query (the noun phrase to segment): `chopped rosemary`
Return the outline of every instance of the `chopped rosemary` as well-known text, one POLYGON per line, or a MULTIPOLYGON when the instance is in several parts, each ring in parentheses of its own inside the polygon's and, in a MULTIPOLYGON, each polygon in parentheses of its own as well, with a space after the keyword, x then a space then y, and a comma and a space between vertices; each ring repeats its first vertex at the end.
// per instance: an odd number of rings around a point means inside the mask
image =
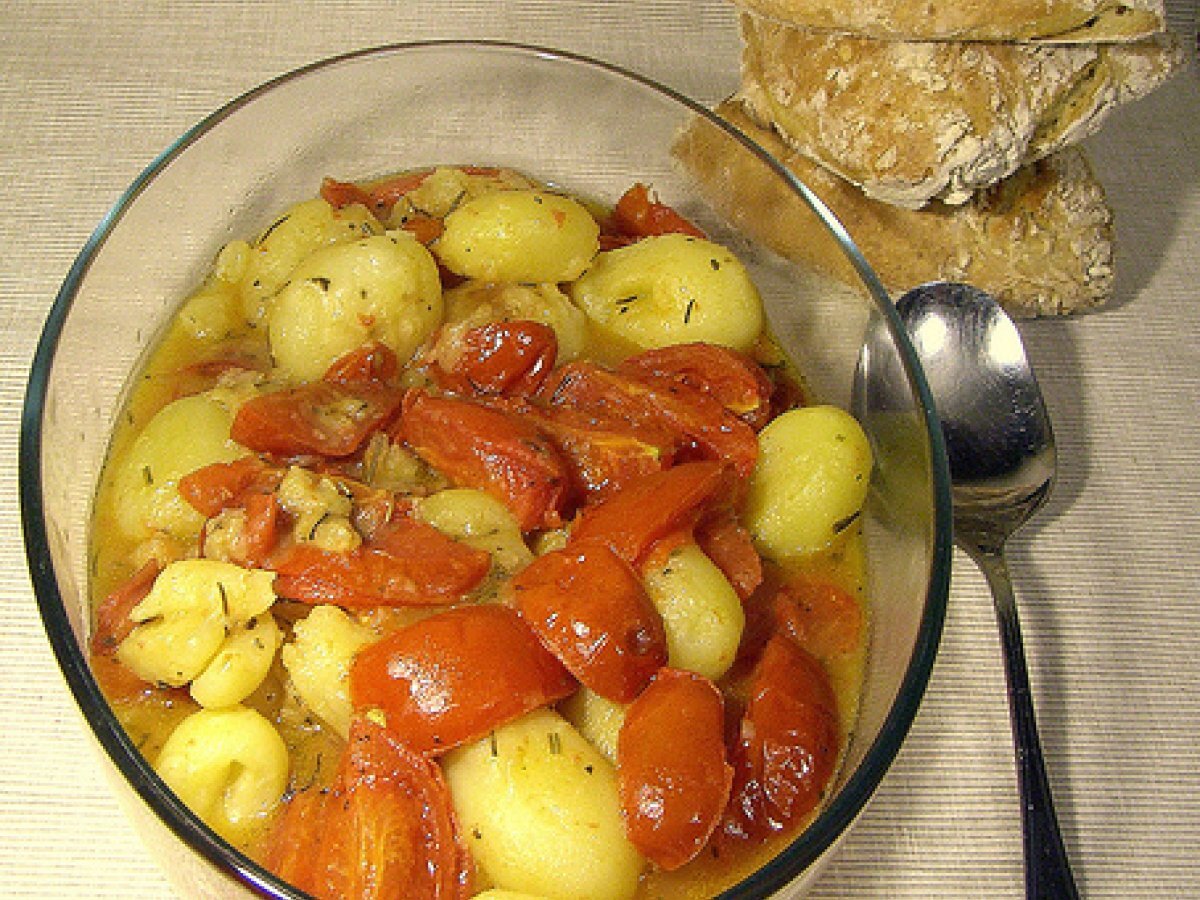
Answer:
POLYGON ((553 755, 560 755, 562 751, 561 736, 558 732, 548 732, 549 752, 553 755))

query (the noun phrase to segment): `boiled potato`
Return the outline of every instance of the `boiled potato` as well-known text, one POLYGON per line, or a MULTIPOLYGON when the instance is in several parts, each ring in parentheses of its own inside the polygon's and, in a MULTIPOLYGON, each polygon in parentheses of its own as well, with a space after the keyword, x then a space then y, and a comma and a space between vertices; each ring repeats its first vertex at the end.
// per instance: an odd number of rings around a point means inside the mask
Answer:
MULTIPOLYGON (((159 574, 147 596, 131 610, 130 617, 137 625, 118 647, 117 657, 140 677, 147 681, 181 687, 201 675, 217 657, 230 635, 270 609, 276 599, 273 588, 274 572, 245 569, 231 563, 205 559, 187 559, 171 563, 159 574)), ((255 682, 245 691, 246 696, 258 686, 255 682)))
POLYGON ((599 254, 591 268, 571 286, 571 297, 595 322, 613 334, 644 349, 691 342, 707 342, 747 351, 762 332, 764 318, 760 296, 741 262, 729 249, 709 241, 677 233, 645 238, 629 246, 599 254))
POLYGON ((614 767, 559 715, 548 709, 538 709, 496 730, 491 736, 449 753, 442 762, 462 831, 475 860, 488 881, 497 888, 548 897, 578 900, 622 900, 634 894, 643 862, 625 834, 614 767))
POLYGON ((243 846, 260 833, 279 804, 287 785, 289 766, 287 747, 270 722, 256 711, 242 706, 217 710, 202 710, 187 717, 171 733, 155 761, 154 768, 175 794, 212 829, 232 843, 243 846))
POLYGON ((323 199, 315 198, 295 204, 263 232, 251 246, 241 273, 240 285, 244 314, 249 321, 256 323, 263 321, 271 298, 283 288, 300 262, 316 250, 330 245, 356 240, 368 235, 377 235, 383 232, 382 226, 365 207, 356 204, 336 210, 323 199))
POLYGON ((438 257, 449 270, 466 277, 488 281, 547 283, 571 281, 582 273, 598 251, 599 226, 588 210, 575 200, 545 191, 513 190, 487 193, 466 202, 444 219, 445 231, 434 247, 438 257))
POLYGON ((497 889, 489 889, 474 895, 472 900, 548 900, 550 899, 536 895, 520 892, 497 889))
POLYGON ((322 605, 313 608, 307 617, 294 624, 294 639, 282 648, 280 657, 300 698, 309 709, 344 738, 348 738, 352 709, 348 681, 350 667, 354 657, 361 648, 374 640, 373 633, 336 606, 322 605))
POLYGON ((822 550, 838 538, 859 515, 867 494, 873 462, 869 442, 858 422, 848 413, 833 406, 813 406, 789 411, 776 418, 759 433, 759 456, 750 480, 745 509, 745 522, 761 552, 776 560, 822 550))
POLYGON ((585 687, 581 688, 559 706, 559 711, 574 728, 612 763, 616 765, 618 737, 627 709, 626 705, 604 697, 585 687))
POLYGON ((402 364, 407 361, 441 321, 443 306, 437 265, 426 248, 406 232, 398 231, 319 249, 297 264, 287 285, 275 297, 268 312, 268 337, 276 366, 285 377, 300 380, 318 380, 336 359, 374 339, 394 351, 402 364))
POLYGON ((192 680, 189 691, 198 704, 206 708, 228 707, 242 702, 262 684, 270 670, 281 641, 281 633, 271 613, 267 612, 241 622, 235 622, 228 626, 228 636, 203 671, 192 680))
MULTIPOLYGON (((588 338, 587 316, 554 284, 522 284, 469 281, 446 292, 445 298, 447 326, 435 352, 446 352, 447 345, 455 345, 468 330, 494 321, 531 320, 548 326, 554 330, 557 344, 557 362, 562 363, 572 361, 583 354, 588 338)), ((453 369, 453 359, 440 357, 446 369, 453 369)))
POLYGON ((533 560, 533 554, 525 543, 517 520, 502 502, 481 491, 463 488, 455 488, 440 491, 418 501, 415 508, 416 517, 454 539, 489 553, 498 567, 511 574, 533 560))
POLYGON ((182 476, 211 463, 228 462, 245 455, 247 451, 229 438, 234 410, 210 394, 198 394, 175 400, 156 413, 122 456, 113 476, 114 513, 117 525, 126 536, 135 540, 145 540, 155 531, 164 531, 181 540, 191 541, 198 537, 205 518, 178 493, 178 481, 182 476))
POLYGON ((744 610, 740 598, 724 574, 695 543, 687 543, 673 549, 662 563, 648 567, 642 574, 647 593, 662 617, 667 639, 669 666, 696 672, 716 681, 733 663, 745 624, 744 610))

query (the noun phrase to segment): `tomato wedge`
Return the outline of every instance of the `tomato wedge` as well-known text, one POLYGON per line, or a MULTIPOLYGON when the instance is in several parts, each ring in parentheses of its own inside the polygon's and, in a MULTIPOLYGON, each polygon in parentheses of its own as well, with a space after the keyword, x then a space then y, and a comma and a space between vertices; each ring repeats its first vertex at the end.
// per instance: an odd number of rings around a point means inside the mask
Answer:
POLYGON ((863 608, 858 599, 845 589, 829 582, 807 578, 791 578, 773 598, 773 611, 778 627, 806 650, 822 660, 851 653, 860 646, 865 625, 863 608))
POLYGON ((625 489, 584 510, 577 519, 570 541, 576 545, 590 542, 605 543, 619 558, 636 567, 658 540, 691 527, 708 506, 728 488, 728 480, 724 469, 719 463, 702 461, 682 464, 632 481, 625 489))
POLYGON ((379 341, 370 341, 336 359, 323 376, 324 381, 343 384, 364 384, 376 382, 389 382, 395 378, 399 370, 399 362, 395 353, 391 348, 379 341))
POLYGON ((661 617, 648 597, 638 575, 604 544, 596 543, 545 553, 512 578, 511 587, 518 610, 540 639, 582 683, 600 695, 621 702, 632 701, 667 660, 666 639, 661 617))
POLYGON ((450 794, 437 764, 396 740, 383 729, 362 717, 355 718, 334 784, 327 792, 312 788, 293 795, 269 837, 264 859, 266 867, 289 883, 319 898, 378 900, 399 897, 437 900, 469 897, 471 872, 468 854, 458 834, 450 794))
POLYGON ((745 602, 763 582, 764 577, 762 561, 746 528, 742 526, 731 509, 724 509, 704 517, 695 528, 694 535, 697 544, 725 575, 741 599, 745 602))
POLYGON ((566 697, 578 686, 563 665, 545 648, 515 610, 497 605, 457 607, 404 627, 358 653, 350 669, 350 695, 356 710, 382 710, 388 730, 413 749, 436 755, 480 738, 495 728, 531 710, 566 697))
POLYGON ((442 386, 460 393, 522 395, 535 393, 553 368, 557 355, 557 339, 554 330, 545 324, 528 320, 491 322, 468 330, 463 337, 462 352, 449 371, 436 365, 433 373, 442 386))
POLYGON ((734 769, 734 781, 729 805, 721 825, 724 838, 756 841, 795 824, 815 809, 832 775, 840 749, 839 724, 835 697, 822 664, 785 634, 777 634, 768 641, 749 679, 749 697, 731 756, 734 769))
POLYGON ((722 695, 712 682, 696 673, 670 668, 661 670, 642 694, 629 706, 619 735, 618 746, 619 790, 628 836, 640 852, 660 867, 672 871, 698 855, 720 821, 729 797, 734 772, 726 760, 724 737, 724 709, 722 695))
POLYGON ((278 575, 274 589, 282 597, 313 604, 331 603, 350 608, 397 606, 443 605, 459 600, 482 581, 491 567, 490 554, 452 539, 426 523, 402 515, 385 524, 356 550, 345 552, 328 551, 307 543, 293 544, 271 563, 278 575))
POLYGON ((627 358, 619 365, 617 371, 653 383, 658 382, 681 385, 698 390, 718 401, 721 405, 757 430, 767 423, 771 414, 770 401, 774 386, 760 365, 744 353, 712 343, 694 342, 644 351, 627 358))
POLYGON ((652 383, 607 369, 590 362, 574 362, 558 368, 543 386, 539 395, 552 405, 566 406, 607 419, 625 420, 635 427, 665 430, 678 436, 679 442, 694 449, 693 456, 727 462, 743 477, 748 477, 754 467, 758 450, 756 435, 749 425, 727 410, 715 399, 699 389, 672 382, 652 383))
POLYGON ((519 399, 508 401, 507 408, 530 421, 549 438, 565 460, 570 470, 573 489, 580 494, 601 497, 620 491, 633 479, 659 471, 671 465, 678 448, 677 438, 664 429, 636 428, 626 422, 591 414, 568 407, 533 403, 519 399))
POLYGON ((287 456, 314 454, 335 458, 349 456, 359 450, 373 432, 377 431, 393 417, 400 404, 401 396, 399 391, 374 383, 355 384, 320 381, 257 396, 242 405, 235 416, 231 430, 233 440, 254 451, 287 456))
POLYGON ((627 190, 618 201, 613 211, 612 218, 618 232, 635 237, 643 237, 674 233, 680 233, 700 238, 706 237, 704 232, 672 208, 658 200, 644 183, 636 183, 627 190))
POLYGON ((406 394, 400 421, 400 433, 415 453, 458 485, 480 489, 501 500, 516 517, 522 530, 557 527, 562 524, 570 486, 568 467, 550 441, 529 422, 504 411, 461 398, 434 395, 415 388, 406 394))
POLYGON ((247 495, 255 493, 269 493, 277 487, 284 474, 281 469, 268 465, 252 454, 233 461, 210 464, 185 475, 178 481, 178 490, 185 500, 200 513, 207 517, 215 516, 225 508, 244 505, 247 495))

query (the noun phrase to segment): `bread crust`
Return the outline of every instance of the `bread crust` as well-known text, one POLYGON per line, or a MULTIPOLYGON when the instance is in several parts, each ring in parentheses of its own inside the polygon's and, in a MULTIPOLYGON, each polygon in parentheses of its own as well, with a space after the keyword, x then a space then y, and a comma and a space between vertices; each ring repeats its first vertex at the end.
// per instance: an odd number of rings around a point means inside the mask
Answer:
MULTIPOLYGON (((1011 314, 1025 318, 1073 313, 1101 306, 1110 300, 1113 286, 1113 221, 1102 190, 1080 149, 1071 148, 1024 167, 1018 173, 957 207, 936 203, 923 210, 910 210, 870 199, 852 185, 790 149, 770 128, 754 121, 742 103, 730 99, 715 111, 779 160, 826 204, 841 222, 889 292, 895 296, 931 279, 965 281, 993 293, 1011 314)), ((706 188, 719 209, 778 253, 849 284, 861 283, 850 261, 833 241, 814 233, 814 219, 804 204, 763 166, 753 163, 745 153, 734 153, 730 141, 717 138, 716 129, 695 124, 680 137, 675 153, 706 188)))
POLYGON ((1165 30, 1164 0, 925 0, 919 3, 905 0, 733 0, 740 8, 806 29, 846 33, 891 40, 966 40, 1083 43, 1137 40, 1165 30))
POLYGON ((1182 60, 1178 43, 1165 34, 1134 43, 1065 46, 995 43, 902 42, 807 32, 755 16, 743 15, 743 96, 758 119, 771 122, 794 149, 828 167, 878 200, 915 208, 935 198, 952 204, 966 201, 975 191, 1013 174, 1019 167, 1076 142, 1097 130, 1117 106, 1141 97, 1165 81, 1182 60))

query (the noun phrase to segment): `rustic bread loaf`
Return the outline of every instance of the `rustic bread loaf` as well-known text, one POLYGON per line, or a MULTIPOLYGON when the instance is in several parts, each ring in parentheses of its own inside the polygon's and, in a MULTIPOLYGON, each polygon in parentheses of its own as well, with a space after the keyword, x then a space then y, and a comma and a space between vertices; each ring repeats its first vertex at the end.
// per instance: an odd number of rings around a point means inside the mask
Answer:
MULTIPOLYGON (((993 293, 1013 315, 1024 317, 1065 314, 1101 305, 1110 299, 1114 279, 1111 211, 1080 149, 1067 149, 1021 169, 1013 176, 956 207, 936 202, 921 211, 901 208, 866 197, 860 190, 787 147, 768 127, 753 121, 740 101, 723 102, 716 111, 778 159, 827 205, 845 227, 886 288, 895 295, 926 281, 943 279, 965 281, 993 293)), ((834 241, 822 234, 808 208, 765 167, 739 152, 712 126, 699 120, 680 136, 675 150, 685 167, 694 174, 722 213, 779 253, 848 283, 858 282, 853 266, 834 241)))
POLYGON ((795 149, 863 188, 870 197, 915 208, 935 198, 960 204, 978 189, 1013 174, 1019 167, 1092 134, 1118 105, 1141 97, 1163 82, 1182 59, 1178 43, 1165 34, 1133 43, 1060 46, 1022 44, 888 41, 808 32, 744 14, 743 95, 758 120, 773 122, 780 135, 795 149))
POLYGON ((1083 43, 1135 40, 1160 32, 1166 27, 1163 0, 925 0, 919 3, 911 0, 733 0, 740 8, 808 29, 847 33, 892 40, 957 40, 1079 42, 1083 43))

